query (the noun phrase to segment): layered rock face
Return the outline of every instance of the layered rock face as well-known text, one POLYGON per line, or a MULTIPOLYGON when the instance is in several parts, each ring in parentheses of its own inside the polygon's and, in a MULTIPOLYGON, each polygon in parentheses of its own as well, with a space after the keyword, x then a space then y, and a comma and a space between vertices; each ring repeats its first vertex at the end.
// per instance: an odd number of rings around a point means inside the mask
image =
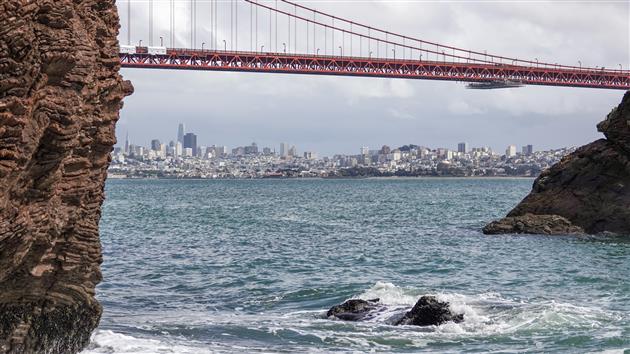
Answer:
POLYGON ((580 148, 543 173, 535 180, 532 192, 503 219, 488 224, 483 230, 485 234, 511 233, 529 233, 562 234, 586 233, 593 234, 607 232, 618 234, 630 235, 630 92, 626 92, 620 105, 613 109, 597 127, 606 137, 580 148))
POLYGON ((119 26, 114 0, 5 0, 0 2, 0 353, 25 353, 35 352, 62 353, 77 352, 88 343, 91 331, 97 326, 102 309, 95 299, 95 286, 101 279, 100 267, 101 255, 98 227, 106 171, 115 139, 114 130, 123 97, 132 91, 131 84, 120 79, 117 34, 119 26))

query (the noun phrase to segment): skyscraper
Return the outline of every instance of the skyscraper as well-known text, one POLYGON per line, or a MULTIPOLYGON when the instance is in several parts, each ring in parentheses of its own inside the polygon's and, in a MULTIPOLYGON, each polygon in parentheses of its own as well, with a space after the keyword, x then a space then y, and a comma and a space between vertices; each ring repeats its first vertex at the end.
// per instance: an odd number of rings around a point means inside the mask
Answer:
POLYGON ((151 150, 155 151, 159 151, 161 150, 160 146, 161 144, 160 140, 156 139, 153 139, 151 142, 151 150))
POLYGON ((124 151, 124 153, 128 155, 130 153, 129 148, 129 140, 128 133, 127 131, 126 137, 124 151))
POLYGON ((288 156, 288 152, 289 148, 287 143, 281 143, 280 146, 280 156, 282 157, 286 157, 288 156))
POLYGON ((516 156, 516 146, 514 145, 509 145, 506 150, 506 156, 508 157, 512 157, 516 156))
POLYGON ((183 154, 183 147, 182 143, 178 142, 177 142, 174 149, 175 151, 175 156, 179 157, 180 156, 183 154))
POLYGON ((468 150, 468 146, 466 142, 462 142, 458 144, 458 153, 463 153, 465 154, 468 150))
POLYGON ((290 147, 288 151, 288 156, 293 157, 297 157, 298 153, 297 155, 297 150, 295 146, 294 145, 290 147))
POLYGON ((523 155, 532 155, 533 153, 533 145, 530 144, 522 147, 522 151, 523 155))
POLYGON ((185 128, 183 123, 180 123, 178 129, 177 142, 184 144, 184 142, 185 128))
POLYGON ((197 151, 197 136, 193 133, 188 133, 184 135, 183 140, 184 141, 183 146, 184 149, 188 148, 192 149, 192 155, 196 157, 197 151))

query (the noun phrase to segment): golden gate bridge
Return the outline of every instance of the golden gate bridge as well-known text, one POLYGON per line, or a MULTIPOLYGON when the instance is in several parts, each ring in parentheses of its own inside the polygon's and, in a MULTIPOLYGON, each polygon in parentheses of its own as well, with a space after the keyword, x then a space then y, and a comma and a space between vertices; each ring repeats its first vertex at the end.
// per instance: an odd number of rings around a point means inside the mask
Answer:
MULTIPOLYGON (((225 71, 348 76, 440 80, 467 82, 470 89, 485 89, 519 87, 525 85, 537 85, 630 90, 630 71, 600 67, 573 66, 508 57, 441 44, 388 31, 346 19, 286 0, 187 0, 184 8, 175 6, 185 2, 176 0, 150 0, 138 3, 128 0, 126 4, 126 24, 127 43, 120 46, 121 67, 132 68, 225 71), (134 9, 136 14, 143 13, 148 17, 147 43, 132 43, 134 9), (155 18, 164 19, 164 12, 169 16, 168 36, 155 34, 155 18), (202 26, 207 42, 198 40, 198 16, 207 21, 202 26), (186 44, 177 35, 178 28, 187 30, 190 37, 186 44), (183 25, 179 24, 178 12, 187 17, 183 25)), ((124 16, 125 8, 123 3, 121 11, 124 16)))

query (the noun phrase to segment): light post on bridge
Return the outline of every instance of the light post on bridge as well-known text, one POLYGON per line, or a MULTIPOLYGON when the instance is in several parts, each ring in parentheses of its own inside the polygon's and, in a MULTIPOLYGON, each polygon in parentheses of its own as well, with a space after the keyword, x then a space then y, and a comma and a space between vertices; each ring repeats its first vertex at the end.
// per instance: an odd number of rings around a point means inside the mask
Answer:
POLYGON ((160 37, 160 46, 163 47, 164 46, 163 43, 163 37, 160 36, 159 39, 160 37))
POLYGON ((578 60, 580 71, 582 67, 582 64, 580 60, 578 60))
POLYGON ((139 42, 138 46, 141 47, 142 45, 142 40, 139 40, 139 42))
POLYGON ((317 48, 316 53, 317 56, 319 56, 320 48, 317 48))
POLYGON ((618 64, 620 68, 620 71, 623 71, 622 66, 622 64, 618 64))
POLYGON ((225 39, 223 40, 224 44, 224 51, 227 51, 227 43, 225 39))
POLYGON ((261 52, 262 53, 264 49, 264 45, 261 45, 260 53, 261 52))
POLYGON ((283 49, 285 55, 286 53, 286 43, 283 42, 282 45, 283 43, 283 49))
POLYGON ((536 62, 536 67, 540 66, 539 65, 539 59, 537 58, 535 58, 536 62))
POLYGON ((371 51, 369 51, 369 59, 371 59, 372 55, 373 52, 371 51))
POLYGON ((202 52, 204 49, 205 42, 202 42, 201 47, 202 52))
POLYGON ((343 47, 341 46, 339 46, 341 56, 343 57, 343 47))
POLYGON ((396 57, 396 53, 395 49, 396 48, 392 49, 393 54, 393 58, 395 61, 396 57))
POLYGON ((422 53, 420 53, 419 56, 419 61, 422 61, 422 53))

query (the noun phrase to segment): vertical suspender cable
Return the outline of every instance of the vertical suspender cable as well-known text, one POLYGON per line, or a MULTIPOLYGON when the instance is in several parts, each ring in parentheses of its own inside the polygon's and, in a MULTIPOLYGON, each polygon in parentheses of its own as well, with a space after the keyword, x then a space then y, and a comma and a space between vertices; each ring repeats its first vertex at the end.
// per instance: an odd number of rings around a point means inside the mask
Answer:
POLYGON ((298 36, 297 29, 297 6, 294 5, 294 50, 296 54, 297 52, 297 34, 298 36))
POLYGON ((230 50, 233 51, 234 38, 233 21, 234 16, 233 11, 234 0, 230 0, 230 50))
POLYGON ((276 8, 275 15, 275 52, 278 52, 278 19, 277 4, 277 0, 275 0, 275 10, 276 8))
POLYGON ((238 2, 235 2, 234 8, 235 14, 235 50, 238 51, 238 2))
POLYGON ((313 53, 316 54, 317 54, 316 47, 316 23, 315 25, 316 17, 316 13, 317 12, 313 11, 313 53))
POLYGON ((250 52, 253 52, 253 12, 253 3, 250 3, 250 52))
POLYGON ((174 40, 173 31, 174 33, 174 0, 170 0, 170 12, 169 10, 170 18, 170 45, 173 49, 175 47, 174 40))
POLYGON ((214 4, 214 0, 210 0, 210 48, 213 49, 214 49, 214 28, 211 26, 214 26, 214 20, 212 17, 212 12, 214 4))
POLYGON ((193 13, 194 12, 193 7, 194 0, 191 0, 190 3, 190 47, 191 49, 194 48, 193 40, 193 26, 194 22, 193 13))
POLYGON ((131 0, 128 0, 127 3, 127 39, 128 45, 131 45, 131 0))
POLYGON ((194 42, 195 46, 198 41, 197 34, 197 0, 195 0, 194 5, 194 42))
POLYGON ((272 11, 273 10, 269 9, 269 46, 268 51, 272 51, 272 33, 273 35, 272 26, 272 11))
POLYGON ((151 0, 149 0, 149 46, 153 46, 153 1, 151 0))

